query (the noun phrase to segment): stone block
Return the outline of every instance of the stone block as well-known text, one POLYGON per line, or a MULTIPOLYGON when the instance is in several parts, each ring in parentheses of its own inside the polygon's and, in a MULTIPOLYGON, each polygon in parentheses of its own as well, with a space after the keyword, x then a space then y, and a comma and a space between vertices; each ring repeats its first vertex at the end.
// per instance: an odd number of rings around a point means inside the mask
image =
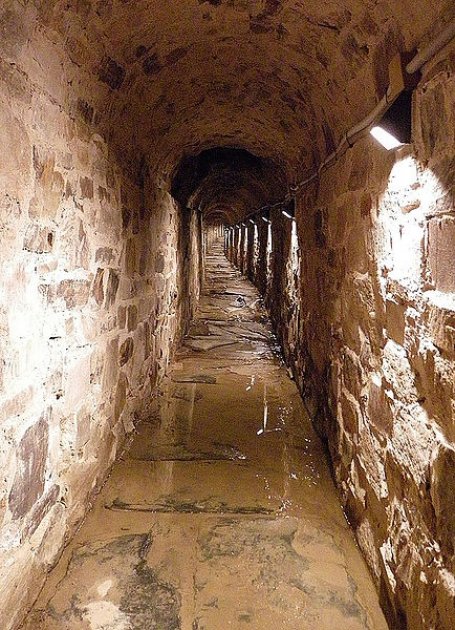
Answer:
POLYGON ((105 57, 102 61, 98 70, 99 79, 113 90, 117 90, 121 88, 125 77, 125 69, 113 59, 109 57, 105 57))
POLYGON ((388 295, 386 299, 386 320, 387 336, 398 344, 400 345, 404 345, 405 333, 405 324, 406 306, 401 299, 391 295, 388 295))
POLYGON ((437 154, 432 161, 431 170, 431 177, 428 186, 431 193, 428 197, 427 202, 428 206, 427 211, 429 215, 433 216, 437 214, 442 215, 442 214, 451 215, 455 209, 455 183, 453 175, 455 171, 455 157, 451 151, 447 154, 437 154))
POLYGON ((427 412, 417 403, 411 406, 401 408, 394 416, 393 429, 389 446, 391 455, 401 470, 404 477, 413 482, 417 488, 424 488, 428 481, 429 470, 428 463, 436 443, 436 437, 435 428, 429 420, 427 412))
POLYGON ((110 340, 107 344, 105 352, 105 359, 102 382, 102 390, 105 395, 109 396, 113 386, 117 379, 119 362, 119 344, 118 337, 110 340))
POLYGON ((106 247, 101 247, 96 250, 95 258, 95 262, 107 265, 111 264, 114 260, 114 253, 112 248, 106 247))
POLYGON ((453 625, 453 621, 455 618, 455 582, 453 572, 445 568, 441 568, 436 580, 436 598, 435 607, 437 611, 437 628, 451 628, 453 625))
POLYGON ((418 118, 421 138, 427 155, 431 155, 438 146, 439 149, 443 148, 447 137, 447 112, 445 104, 444 91, 444 84, 441 82, 433 82, 427 86, 426 90, 419 90, 418 95, 418 106, 417 110, 419 114, 418 118))
POLYGON ((370 259, 367 249, 366 235, 363 225, 353 225, 348 235, 346 247, 346 264, 348 271, 352 271, 361 274, 365 274, 368 270, 370 259))
POLYGON ((362 371, 360 361, 357 355, 353 352, 346 348, 343 357, 343 364, 342 368, 343 372, 343 381, 346 388, 351 393, 355 400, 359 401, 360 399, 362 384, 362 371))
POLYGON ((55 155, 45 148, 33 146, 33 165, 35 173, 35 178, 38 185, 37 193, 32 199, 30 203, 29 213, 31 217, 38 217, 45 216, 50 218, 54 218, 64 195, 65 187, 65 181, 62 175, 56 168, 56 162, 55 155))
POLYGON ((119 329, 124 329, 126 325, 127 317, 127 307, 125 306, 119 306, 117 313, 117 320, 119 329))
POLYGON ((385 469, 385 452, 384 441, 377 438, 371 427, 369 427, 365 422, 359 435, 358 447, 359 451, 358 457, 359 465, 359 475, 362 470, 365 477, 364 487, 372 489, 378 501, 388 498, 388 487, 385 469))
POLYGON ((165 268, 165 258, 163 254, 160 253, 156 256, 155 261, 155 272, 158 273, 163 273, 165 268))
POLYGON ((434 217, 429 221, 428 250, 428 258, 431 275, 436 290, 444 292, 455 292, 455 266, 453 263, 453 255, 455 247, 455 217, 434 217))
POLYGON ((125 365, 129 361, 133 354, 134 348, 134 343, 133 338, 129 337, 121 344, 119 352, 119 365, 121 366, 125 365))
POLYGON ((453 420, 453 401, 455 397, 455 383, 453 375, 453 362, 447 358, 428 341, 422 351, 413 357, 413 366, 416 371, 419 397, 420 402, 439 426, 437 430, 441 430, 448 440, 455 441, 455 424, 453 420))
POLYGON ((102 305, 104 301, 104 269, 98 268, 93 282, 92 289, 92 293, 94 297, 97 304, 102 305))
POLYGON ((367 408, 370 425, 373 431, 383 439, 391 433, 393 422, 393 412, 391 407, 390 400, 386 394, 385 384, 379 375, 372 374, 369 383, 368 401, 367 408))
POLYGON ((88 301, 90 293, 90 281, 83 279, 68 278, 61 281, 54 285, 41 285, 43 286, 47 286, 46 294, 48 302, 53 302, 59 299, 63 299, 67 308, 70 309, 79 308, 85 306, 88 301))
POLYGON ((455 550, 455 478, 454 474, 455 466, 455 449, 445 444, 440 444, 432 462, 431 469, 431 482, 430 493, 436 517, 436 524, 437 536, 443 556, 448 560, 452 558, 455 550))
POLYGON ((48 228, 42 227, 36 224, 28 225, 24 239, 24 249, 30 252, 39 253, 51 253, 54 240, 54 233, 48 228))
POLYGON ((94 188, 93 179, 86 177, 80 177, 80 186, 81 196, 83 199, 87 199, 92 200, 94 196, 94 188))
POLYGON ((389 338, 383 350, 382 369, 382 373, 387 385, 388 389, 392 390, 396 396, 404 403, 413 403, 419 398, 415 381, 415 374, 410 364, 408 355, 405 349, 394 341, 389 338))
POLYGON ((112 269, 107 269, 107 278, 105 294, 105 304, 106 308, 110 308, 114 304, 119 286, 120 280, 119 274, 116 270, 112 269))
POLYGON ((68 414, 75 412, 77 408, 81 405, 89 394, 90 388, 91 360, 91 354, 90 349, 79 351, 79 355, 73 352, 65 372, 65 390, 64 401, 65 409, 68 414))
POLYGON ((341 409, 343 426, 346 432, 352 436, 358 434, 359 428, 359 418, 361 414, 359 403, 348 393, 344 391, 341 396, 341 409))
POLYGON ((16 453, 17 467, 15 475, 8 499, 8 505, 14 520, 24 517, 33 507, 44 491, 44 479, 48 447, 48 423, 46 417, 42 416, 40 420, 27 429, 20 442, 16 453))
POLYGON ((368 173, 368 158, 363 151, 356 147, 353 153, 347 188, 351 191, 364 190, 366 186, 368 173))
POLYGON ((0 100, 0 128, 2 131, 2 145, 0 155, 0 190, 8 192, 10 196, 22 199, 23 192, 27 189, 31 173, 31 147, 29 137, 24 124, 13 112, 13 107, 2 97, 0 100))
POLYGON ((134 331, 137 327, 138 321, 138 309, 136 305, 131 305, 128 307, 127 314, 127 324, 128 332, 134 331))
POLYGON ((127 397, 128 385, 128 380, 126 376, 120 373, 115 395, 114 412, 114 419, 116 423, 120 419, 121 414, 125 407, 127 397))
POLYGON ((59 259, 60 263, 60 267, 66 270, 70 270, 79 268, 88 269, 91 253, 89 250, 90 244, 86 232, 87 226, 84 226, 84 222, 79 218, 74 208, 70 205, 63 208, 59 220, 58 239, 57 243, 58 247, 55 252, 59 259))
POLYGON ((75 448, 81 451, 90 439, 92 432, 91 414, 87 411, 86 407, 79 410, 76 419, 76 429, 75 448))
POLYGON ((11 398, 7 398, 0 403, 0 423, 4 423, 12 418, 24 415, 28 407, 33 400, 34 394, 34 389, 30 386, 13 395, 11 398))
POLYGON ((455 359, 455 300, 444 300, 443 296, 439 295, 430 296, 428 291, 429 300, 428 309, 428 326, 431 338, 434 344, 447 358, 455 359))
POLYGON ((125 270, 128 275, 132 275, 138 271, 138 254, 137 245, 135 239, 130 238, 127 242, 125 252, 125 270))
POLYGON ((39 276, 49 274, 57 270, 59 262, 57 258, 51 254, 47 256, 42 258, 37 262, 36 266, 36 270, 39 276))
POLYGON ((28 516, 27 523, 23 533, 25 538, 32 536, 43 520, 57 501, 60 495, 60 486, 54 484, 48 488, 37 501, 34 505, 33 508, 28 516))

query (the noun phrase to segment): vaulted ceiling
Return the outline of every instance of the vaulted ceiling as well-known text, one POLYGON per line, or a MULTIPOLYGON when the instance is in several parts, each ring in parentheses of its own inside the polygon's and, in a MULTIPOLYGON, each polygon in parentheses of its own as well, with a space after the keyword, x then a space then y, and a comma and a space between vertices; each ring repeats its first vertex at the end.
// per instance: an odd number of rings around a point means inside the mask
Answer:
MULTIPOLYGON (((67 79, 81 82, 78 88, 101 131, 130 163, 144 156, 162 180, 170 185, 182 159, 216 147, 236 147, 265 160, 290 182, 322 159, 348 128, 361 119, 383 94, 387 84, 387 62, 399 50, 412 50, 431 30, 438 17, 441 23, 453 9, 451 0, 207 0, 36 0, 27 6, 29 28, 37 27, 46 37, 63 43, 73 62, 87 73, 83 82, 68 70, 67 79)), ((204 204, 207 210, 221 204, 210 186, 212 202, 204 204)))

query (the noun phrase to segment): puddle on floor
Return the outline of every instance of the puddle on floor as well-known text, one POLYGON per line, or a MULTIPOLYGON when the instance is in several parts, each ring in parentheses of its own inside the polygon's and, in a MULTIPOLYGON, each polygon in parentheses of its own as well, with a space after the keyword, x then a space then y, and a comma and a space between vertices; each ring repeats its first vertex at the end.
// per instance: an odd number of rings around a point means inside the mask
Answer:
POLYGON ((387 629, 371 579, 343 515, 320 441, 316 436, 296 388, 276 352, 276 342, 254 287, 229 266, 218 245, 207 260, 207 289, 202 298, 198 314, 170 372, 161 385, 151 418, 139 426, 129 449, 114 466, 111 475, 86 520, 52 573, 25 626, 28 630, 150 630, 217 630, 234 629, 326 630, 383 630, 387 629))

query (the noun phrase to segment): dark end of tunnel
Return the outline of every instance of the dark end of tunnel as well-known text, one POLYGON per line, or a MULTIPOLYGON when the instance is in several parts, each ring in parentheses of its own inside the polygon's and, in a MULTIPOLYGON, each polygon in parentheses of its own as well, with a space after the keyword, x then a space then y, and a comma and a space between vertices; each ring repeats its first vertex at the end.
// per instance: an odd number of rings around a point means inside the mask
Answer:
POLYGON ((183 206, 187 205, 188 200, 192 194, 209 174, 215 170, 224 170, 239 171, 245 169, 253 168, 260 169, 262 165, 262 160, 249 152, 240 148, 217 147, 203 151, 196 155, 184 156, 177 168, 172 180, 171 191, 172 196, 183 206))
POLYGON ((272 160, 258 156, 242 148, 236 147, 214 147, 205 150, 196 155, 187 155, 182 158, 174 173, 171 185, 171 195, 184 207, 199 207, 205 214, 209 222, 218 221, 223 217, 227 224, 239 218, 232 213, 236 208, 240 216, 244 216, 247 211, 269 200, 274 191, 281 193, 285 190, 284 174, 272 160))

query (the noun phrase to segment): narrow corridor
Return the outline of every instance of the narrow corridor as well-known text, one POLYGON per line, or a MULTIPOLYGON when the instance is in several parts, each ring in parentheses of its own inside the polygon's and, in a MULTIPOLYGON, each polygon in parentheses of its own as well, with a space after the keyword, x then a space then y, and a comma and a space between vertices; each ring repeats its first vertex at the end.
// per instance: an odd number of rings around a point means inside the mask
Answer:
POLYGON ((0 10, 0 630, 136 630, 256 628, 263 630, 385 628, 396 630, 454 630, 455 626, 455 79, 455 4, 453 0, 249 0, 2 0, 0 10))
POLYGON ((87 518, 51 575, 24 627, 30 630, 106 630, 149 629, 220 630, 227 628, 322 630, 326 628, 382 630, 386 627, 373 584, 341 509, 323 450, 307 416, 296 387, 279 358, 272 333, 255 288, 229 265, 218 241, 207 256, 206 285, 197 315, 168 376, 164 380, 150 421, 141 424, 129 448, 118 461, 87 518))

